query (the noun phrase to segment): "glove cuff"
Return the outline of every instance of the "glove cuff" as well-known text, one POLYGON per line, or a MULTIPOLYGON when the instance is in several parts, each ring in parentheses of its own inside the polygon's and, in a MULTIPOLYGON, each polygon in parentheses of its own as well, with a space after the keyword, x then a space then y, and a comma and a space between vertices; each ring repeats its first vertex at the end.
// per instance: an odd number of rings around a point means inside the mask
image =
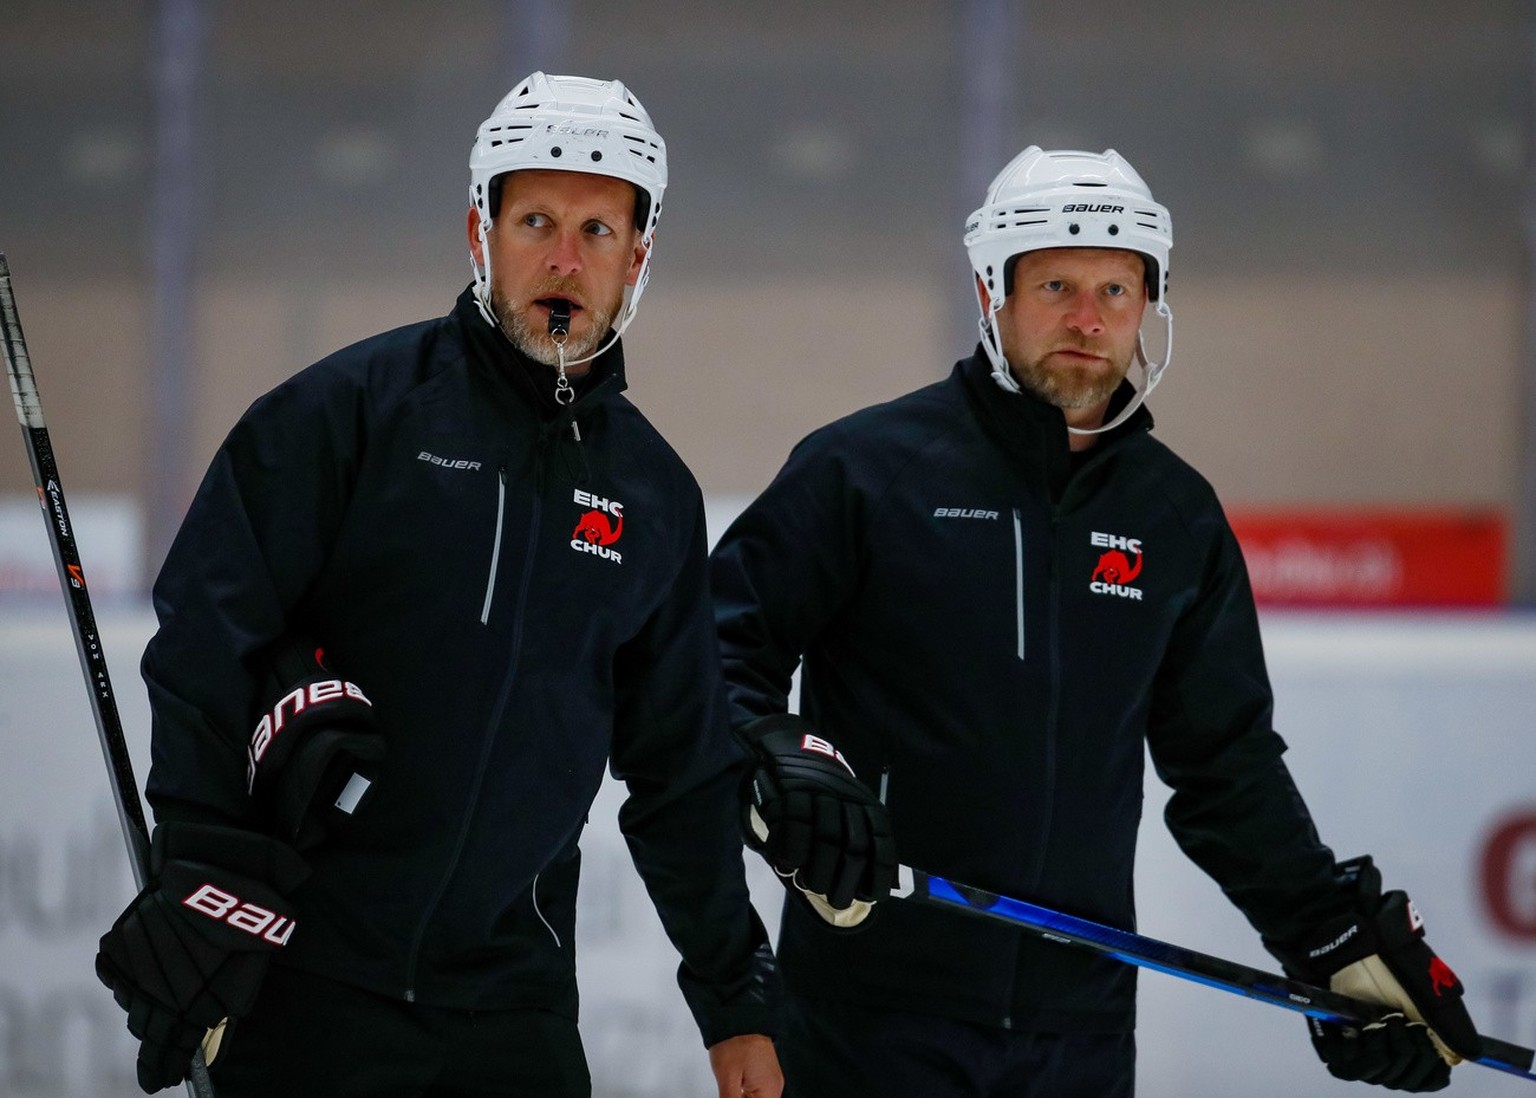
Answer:
POLYGON ((757 752, 761 752, 761 742, 765 736, 778 732, 787 732, 797 734, 814 733, 814 728, 808 720, 798 714, 785 712, 772 714, 750 720, 736 727, 735 734, 746 746, 757 752))
POLYGON ((811 724, 798 714, 776 714, 751 721, 737 728, 737 734, 759 761, 781 766, 790 760, 799 759, 845 771, 848 777, 856 779, 857 775, 842 753, 828 740, 817 733, 811 724))
POLYGON ((358 788, 367 789, 384 754, 384 743, 376 722, 372 703, 356 684, 323 664, 323 648, 299 637, 281 641, 270 655, 271 670, 265 694, 269 708, 258 715, 247 751, 247 785, 254 811, 268 829, 300 849, 314 845, 352 810, 337 803, 337 796, 354 776, 363 780, 358 788))
POLYGON ((279 893, 288 893, 309 876, 309 866, 291 847, 271 837, 245 829, 198 823, 167 821, 156 826, 151 842, 150 875, 152 879, 160 877, 171 862, 197 863, 213 866, 263 883, 279 893))
POLYGON ((1265 947, 1280 961, 1288 976, 1326 986, 1334 973, 1381 950, 1375 920, 1382 901, 1380 874, 1369 855, 1336 864, 1335 872, 1343 889, 1348 910, 1286 941, 1264 940, 1265 947))

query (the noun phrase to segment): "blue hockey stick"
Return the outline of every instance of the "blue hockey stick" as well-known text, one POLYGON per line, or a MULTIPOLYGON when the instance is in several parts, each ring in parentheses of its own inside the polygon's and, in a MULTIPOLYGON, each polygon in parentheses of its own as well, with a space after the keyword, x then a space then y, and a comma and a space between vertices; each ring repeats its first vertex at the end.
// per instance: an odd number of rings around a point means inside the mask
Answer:
MULTIPOLYGON (((1342 1025, 1359 1026, 1377 1022, 1392 1011, 1386 1006, 1357 999, 1172 944, 952 881, 902 864, 894 896, 909 901, 950 908, 1035 931, 1045 939, 1094 951, 1125 963, 1158 971, 1342 1025)), ((1476 1063, 1536 1082, 1532 1049, 1483 1036, 1484 1054, 1476 1063)))

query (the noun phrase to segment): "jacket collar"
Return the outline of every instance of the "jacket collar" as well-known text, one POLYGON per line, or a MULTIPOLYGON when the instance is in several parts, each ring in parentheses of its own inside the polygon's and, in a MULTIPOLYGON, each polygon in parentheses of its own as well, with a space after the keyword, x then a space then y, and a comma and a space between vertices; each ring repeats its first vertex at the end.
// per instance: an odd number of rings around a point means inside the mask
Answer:
MULTIPOLYGON (((1116 448, 1127 438, 1150 430, 1154 421, 1144 404, 1123 424, 1099 437, 1099 443, 1083 454, 1082 461, 1074 463, 1064 413, 1029 392, 1012 393, 1002 389, 992 377, 990 363, 979 343, 972 356, 957 363, 953 372, 985 431, 1003 450, 1022 464, 1029 475, 1043 474, 1052 499, 1059 499, 1076 466, 1092 461, 1102 453, 1116 448)), ((1122 382, 1110 401, 1105 420, 1112 419, 1135 394, 1130 382, 1122 382)))
POLYGON ((473 296, 473 287, 468 287, 457 297, 452 314, 463 332, 473 365, 512 391, 542 422, 568 423, 576 414, 627 388, 621 339, 617 341, 594 360, 585 376, 571 379, 577 398, 569 405, 559 405, 554 399, 556 370, 533 360, 517 349, 501 330, 486 323, 473 296))

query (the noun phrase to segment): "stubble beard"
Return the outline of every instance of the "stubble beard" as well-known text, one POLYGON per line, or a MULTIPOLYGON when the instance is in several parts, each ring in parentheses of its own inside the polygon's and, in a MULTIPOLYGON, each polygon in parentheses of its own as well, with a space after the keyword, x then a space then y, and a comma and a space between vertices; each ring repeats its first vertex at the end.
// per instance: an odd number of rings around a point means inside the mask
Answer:
MULTIPOLYGON (((493 310, 505 335, 515 348, 532 360, 556 368, 560 361, 560 353, 545 324, 536 324, 531 320, 529 310, 514 309, 505 294, 493 287, 491 295, 493 310)), ((588 307, 585 311, 588 322, 585 335, 578 336, 572 331, 564 344, 564 359, 569 363, 584 358, 595 351, 608 334, 617 310, 616 306, 610 308, 588 307)), ((535 288, 529 296, 533 299, 549 296, 572 295, 575 289, 567 282, 555 280, 535 288)), ((584 366, 577 372, 586 372, 584 366)))

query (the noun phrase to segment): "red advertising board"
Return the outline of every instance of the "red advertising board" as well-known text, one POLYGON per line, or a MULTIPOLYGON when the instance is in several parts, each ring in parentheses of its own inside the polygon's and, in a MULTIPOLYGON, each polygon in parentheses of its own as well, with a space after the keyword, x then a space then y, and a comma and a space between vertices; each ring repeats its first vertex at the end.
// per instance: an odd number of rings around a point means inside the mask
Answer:
POLYGON ((1506 562, 1508 533, 1505 517, 1496 511, 1297 508, 1262 510, 1233 509, 1228 515, 1243 551, 1258 602, 1263 605, 1309 607, 1468 607, 1501 605, 1507 598, 1506 562))

